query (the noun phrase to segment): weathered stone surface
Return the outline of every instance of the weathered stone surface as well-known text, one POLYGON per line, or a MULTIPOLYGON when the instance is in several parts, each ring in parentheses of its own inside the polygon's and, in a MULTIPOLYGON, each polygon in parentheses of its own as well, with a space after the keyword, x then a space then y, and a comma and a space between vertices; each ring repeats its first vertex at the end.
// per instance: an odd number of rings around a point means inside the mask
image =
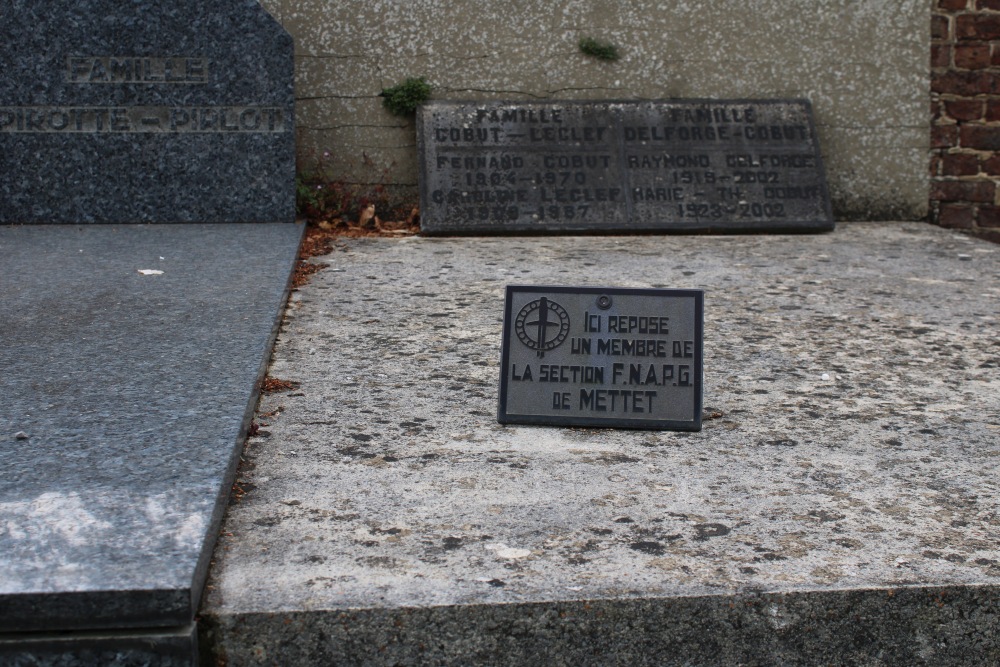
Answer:
POLYGON ((179 2, 85 0, 53 9, 49 2, 2 0, 0 8, 0 146, 0 223, 277 222, 294 220, 294 139, 293 44, 285 30, 254 0, 179 2))
POLYGON ((261 403, 262 433, 248 441, 243 500, 230 508, 202 612, 206 639, 235 665, 277 661, 391 664, 417 660, 466 665, 471 655, 487 664, 671 664, 844 664, 881 660, 887 663, 976 664, 1000 660, 996 606, 1000 573, 996 469, 1000 438, 996 299, 1000 294, 1000 248, 921 224, 857 224, 818 236, 355 240, 344 242, 292 303, 270 373, 301 384, 296 390, 265 397, 261 403), (527 282, 705 289, 705 419, 702 432, 682 433, 499 425, 495 414, 504 285, 527 282))
POLYGON ((421 162, 421 232, 432 234, 654 230, 665 231, 829 231, 834 225, 811 107, 807 100, 665 100, 661 101, 543 102, 431 102, 418 112, 418 146, 421 162))
POLYGON ((181 627, 191 625, 259 380, 268 356, 302 226, 278 223, 268 225, 0 226, 0 380, 5 398, 0 421, 0 633, 5 652, 20 638, 31 651, 36 640, 22 633, 101 629, 108 635, 129 628, 181 627))

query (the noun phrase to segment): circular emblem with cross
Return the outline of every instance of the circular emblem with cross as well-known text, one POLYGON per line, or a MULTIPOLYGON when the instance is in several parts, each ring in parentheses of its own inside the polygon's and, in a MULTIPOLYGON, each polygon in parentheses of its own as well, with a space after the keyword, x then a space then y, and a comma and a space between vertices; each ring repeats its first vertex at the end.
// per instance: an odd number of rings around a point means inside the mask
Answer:
POLYGON ((544 357, 544 353, 557 347, 564 342, 568 335, 570 327, 569 313, 560 305, 544 296, 527 304, 520 310, 515 319, 515 331, 520 341, 529 349, 536 350, 539 357, 544 357))

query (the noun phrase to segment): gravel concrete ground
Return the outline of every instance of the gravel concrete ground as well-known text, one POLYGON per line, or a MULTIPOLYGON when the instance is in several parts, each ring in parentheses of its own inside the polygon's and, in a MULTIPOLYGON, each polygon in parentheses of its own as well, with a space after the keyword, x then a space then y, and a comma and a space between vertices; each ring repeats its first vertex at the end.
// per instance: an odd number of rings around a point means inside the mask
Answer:
POLYGON ((828 235, 345 240, 319 261, 329 265, 292 297, 269 374, 298 384, 294 389, 264 397, 258 409, 259 433, 247 442, 240 483, 246 494, 229 508, 202 609, 202 644, 234 664, 526 664, 814 664, 819 661, 866 664, 975 664, 999 660, 997 586, 1000 581, 1000 503, 995 468, 1000 452, 1000 342, 997 338, 1000 248, 920 223, 847 224, 828 235), (705 289, 705 424, 695 433, 500 425, 496 420, 503 291, 508 283, 705 289))

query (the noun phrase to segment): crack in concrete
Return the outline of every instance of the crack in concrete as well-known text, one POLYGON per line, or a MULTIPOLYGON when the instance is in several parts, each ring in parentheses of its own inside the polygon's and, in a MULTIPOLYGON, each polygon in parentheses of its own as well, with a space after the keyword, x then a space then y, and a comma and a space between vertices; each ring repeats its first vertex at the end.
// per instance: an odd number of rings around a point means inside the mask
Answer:
POLYGON ((380 130, 391 129, 407 129, 408 125, 378 125, 356 124, 345 124, 343 125, 321 126, 313 126, 299 125, 303 129, 309 129, 317 131, 324 131, 348 129, 355 128, 376 129, 380 130))
POLYGON ((839 130, 852 130, 873 131, 892 130, 899 129, 903 130, 926 131, 925 125, 850 125, 836 124, 817 122, 816 125, 817 128, 825 128, 839 130))
POLYGON ((321 101, 333 99, 374 99, 380 97, 376 95, 352 96, 350 95, 330 95, 326 96, 304 97, 297 97, 295 102, 304 102, 321 101))
POLYGON ((597 91, 619 91, 624 89, 620 87, 567 87, 547 91, 549 96, 565 92, 574 92, 597 91))
POLYGON ((369 57, 363 54, 343 54, 345 55, 337 54, 296 54, 296 59, 354 59, 364 59, 369 57))
POLYGON ((476 93, 495 94, 510 94, 526 96, 537 99, 545 99, 547 95, 541 95, 525 91, 509 90, 496 90, 472 88, 442 88, 442 90, 449 93, 462 92, 476 93))
MULTIPOLYGON (((372 152, 377 151, 402 150, 416 150, 416 143, 400 145, 378 146, 372 146, 366 143, 362 144, 340 143, 337 145, 341 149, 349 149, 364 152, 368 151, 372 152)), ((300 127, 299 130, 316 132, 327 131, 327 128, 317 127, 300 127)))

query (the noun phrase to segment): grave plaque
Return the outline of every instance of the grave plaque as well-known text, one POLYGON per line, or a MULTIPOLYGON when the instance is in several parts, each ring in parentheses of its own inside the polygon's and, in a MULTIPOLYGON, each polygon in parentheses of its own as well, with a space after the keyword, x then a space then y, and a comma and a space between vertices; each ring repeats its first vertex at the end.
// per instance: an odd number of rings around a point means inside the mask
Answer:
POLYGON ((421 171, 421 228, 428 234, 474 234, 511 232, 650 231, 826 231, 834 226, 810 105, 806 100, 673 100, 644 102, 433 102, 421 108, 417 122, 421 171))
POLYGON ((254 0, 138 1, 82 0, 69 3, 0 0, 0 223, 269 222, 294 221, 293 43, 289 34, 254 0))
POLYGON ((701 430, 703 350, 703 291, 697 290, 642 289, 577 287, 507 286, 505 304, 498 417, 499 422, 569 426, 595 426, 674 430, 701 430))

